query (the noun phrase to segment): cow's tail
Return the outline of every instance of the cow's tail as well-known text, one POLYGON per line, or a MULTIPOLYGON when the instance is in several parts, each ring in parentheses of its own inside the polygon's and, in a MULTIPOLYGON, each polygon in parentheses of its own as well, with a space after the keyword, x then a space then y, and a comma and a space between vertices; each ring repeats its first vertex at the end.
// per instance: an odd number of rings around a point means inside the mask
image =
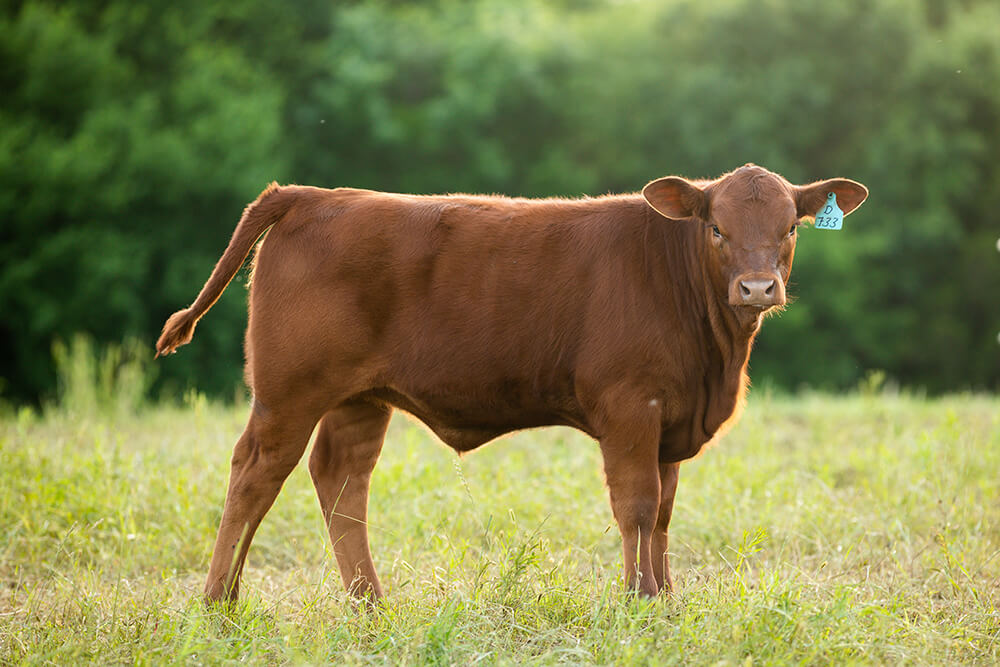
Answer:
POLYGON ((192 339, 196 323, 215 303, 242 265, 257 239, 289 210, 294 199, 291 192, 283 193, 277 183, 271 183, 256 199, 246 207, 225 251, 195 300, 189 307, 176 312, 169 317, 156 344, 156 356, 169 354, 192 339))

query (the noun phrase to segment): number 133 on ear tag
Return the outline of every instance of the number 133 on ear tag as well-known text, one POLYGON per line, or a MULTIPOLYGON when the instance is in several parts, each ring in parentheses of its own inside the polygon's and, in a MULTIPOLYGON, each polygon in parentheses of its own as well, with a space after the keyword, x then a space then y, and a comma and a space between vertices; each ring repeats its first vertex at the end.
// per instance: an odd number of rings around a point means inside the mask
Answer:
POLYGON ((820 229, 837 230, 842 229, 844 216, 843 212, 836 203, 836 194, 831 192, 828 196, 827 200, 823 207, 815 216, 815 227, 820 229))

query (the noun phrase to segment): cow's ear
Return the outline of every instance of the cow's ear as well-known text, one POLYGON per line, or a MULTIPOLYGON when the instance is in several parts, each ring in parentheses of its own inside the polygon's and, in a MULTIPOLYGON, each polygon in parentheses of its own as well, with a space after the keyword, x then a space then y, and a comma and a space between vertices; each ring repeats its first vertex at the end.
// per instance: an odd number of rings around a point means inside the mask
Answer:
POLYGON ((650 206, 663 216, 672 219, 682 219, 695 217, 707 220, 708 206, 706 193, 700 188, 683 178, 672 176, 658 179, 651 182, 644 187, 642 194, 650 206))
POLYGON ((847 179, 839 178, 816 182, 808 185, 794 187, 798 218, 814 217, 826 202, 829 194, 834 192, 839 207, 846 216, 863 203, 868 196, 868 190, 863 184, 847 179))

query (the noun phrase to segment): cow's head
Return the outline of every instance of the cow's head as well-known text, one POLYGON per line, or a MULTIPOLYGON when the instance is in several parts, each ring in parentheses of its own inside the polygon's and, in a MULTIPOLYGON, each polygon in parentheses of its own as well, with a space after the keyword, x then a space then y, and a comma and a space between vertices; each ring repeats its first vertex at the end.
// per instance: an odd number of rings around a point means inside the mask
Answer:
POLYGON ((838 204, 846 216, 867 198, 868 192, 864 185, 847 179, 832 179, 795 187, 782 177, 756 165, 748 164, 714 181, 694 182, 678 177, 666 177, 651 182, 643 190, 643 195, 650 206, 666 218, 700 225, 707 256, 703 258, 716 292, 732 306, 760 310, 786 304, 785 287, 790 274, 797 236, 796 229, 804 218, 813 218, 826 201, 829 193, 835 193, 838 204))

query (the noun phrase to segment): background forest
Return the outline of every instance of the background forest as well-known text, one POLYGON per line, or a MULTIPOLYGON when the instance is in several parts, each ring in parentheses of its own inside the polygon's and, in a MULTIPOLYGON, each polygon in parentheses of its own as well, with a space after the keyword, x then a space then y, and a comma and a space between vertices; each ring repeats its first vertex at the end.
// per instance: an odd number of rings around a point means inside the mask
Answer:
MULTIPOLYGON (((666 173, 709 178, 752 160, 799 182, 840 175, 864 182, 873 194, 840 232, 803 229, 791 289, 797 303, 766 324, 750 364, 756 385, 844 389, 877 369, 896 382, 932 392, 1000 388, 1000 254, 1000 5, 993 0, 847 0, 829 3, 794 0, 595 0, 298 1, 0 2, 0 398, 15 402, 44 400, 56 391, 56 361, 67 354, 59 344, 82 332, 101 346, 141 340, 113 358, 147 354, 166 316, 191 302, 224 248, 244 206, 271 180, 421 193, 464 191, 539 196, 634 191, 666 173)), ((233 284, 199 329, 194 345, 159 363, 154 393, 174 394, 188 385, 229 398, 239 383, 246 293, 233 284)))

